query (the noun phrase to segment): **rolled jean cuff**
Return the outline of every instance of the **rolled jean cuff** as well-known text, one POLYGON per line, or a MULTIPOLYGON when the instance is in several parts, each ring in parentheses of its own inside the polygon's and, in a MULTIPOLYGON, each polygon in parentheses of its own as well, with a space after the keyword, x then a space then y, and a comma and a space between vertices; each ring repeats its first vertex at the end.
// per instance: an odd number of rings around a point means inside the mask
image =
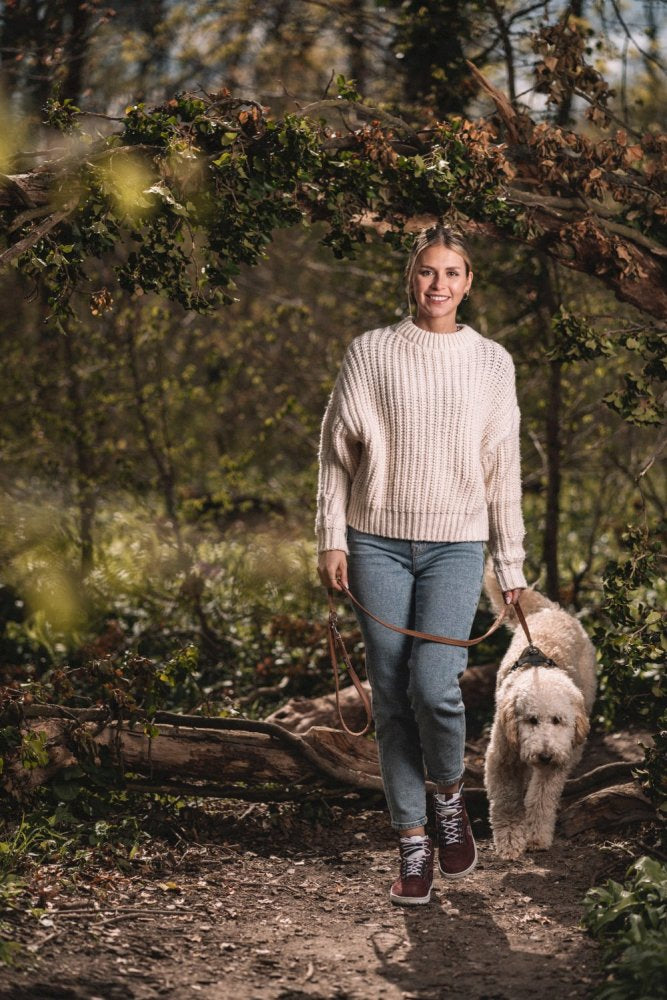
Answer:
POLYGON ((391 825, 393 829, 399 832, 421 826, 426 826, 428 818, 427 816, 423 816, 421 819, 412 823, 396 823, 392 821, 391 825))
POLYGON ((452 784, 456 782, 462 782, 464 775, 464 771, 452 778, 445 778, 435 777, 429 774, 427 777, 430 781, 436 784, 444 785, 448 785, 452 784))

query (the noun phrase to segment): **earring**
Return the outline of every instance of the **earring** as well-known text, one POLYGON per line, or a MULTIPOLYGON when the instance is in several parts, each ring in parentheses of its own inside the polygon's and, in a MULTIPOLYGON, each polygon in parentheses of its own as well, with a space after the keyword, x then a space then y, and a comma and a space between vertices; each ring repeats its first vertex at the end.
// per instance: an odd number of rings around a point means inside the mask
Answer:
POLYGON ((463 297, 462 301, 467 301, 469 297, 469 291, 466 291, 466 292, 463 297))

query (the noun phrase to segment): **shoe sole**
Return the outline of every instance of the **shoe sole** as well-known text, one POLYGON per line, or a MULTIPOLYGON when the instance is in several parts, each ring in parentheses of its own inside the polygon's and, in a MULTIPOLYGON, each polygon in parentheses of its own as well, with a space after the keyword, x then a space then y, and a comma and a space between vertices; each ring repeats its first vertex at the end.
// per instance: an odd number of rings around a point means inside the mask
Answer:
POLYGON ((428 895, 424 897, 410 897, 394 896, 390 890, 389 898, 394 905, 408 906, 419 905, 427 905, 430 901, 431 895, 431 891, 430 889, 428 895))
POLYGON ((454 873, 450 873, 443 870, 438 860, 438 866, 441 874, 446 878, 454 880, 464 877, 472 872, 476 867, 478 860, 478 856, 476 844, 475 845, 475 855, 472 864, 466 869, 460 872, 454 873))

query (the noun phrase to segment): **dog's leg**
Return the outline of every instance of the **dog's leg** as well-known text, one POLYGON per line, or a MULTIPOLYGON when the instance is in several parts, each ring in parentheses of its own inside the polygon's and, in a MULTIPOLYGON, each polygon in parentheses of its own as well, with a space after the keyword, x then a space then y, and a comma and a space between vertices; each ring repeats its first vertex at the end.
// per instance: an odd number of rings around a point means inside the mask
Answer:
POLYGON ((503 733, 498 726, 494 726, 485 761, 485 783, 489 799, 490 819, 496 852, 504 859, 516 859, 526 850, 526 840, 524 828, 524 808, 525 768, 519 759, 516 751, 509 747, 503 733))
POLYGON ((536 768, 532 771, 525 799, 526 819, 525 823, 526 839, 527 850, 539 850, 548 849, 552 844, 558 807, 568 772, 562 769, 549 770, 536 768))

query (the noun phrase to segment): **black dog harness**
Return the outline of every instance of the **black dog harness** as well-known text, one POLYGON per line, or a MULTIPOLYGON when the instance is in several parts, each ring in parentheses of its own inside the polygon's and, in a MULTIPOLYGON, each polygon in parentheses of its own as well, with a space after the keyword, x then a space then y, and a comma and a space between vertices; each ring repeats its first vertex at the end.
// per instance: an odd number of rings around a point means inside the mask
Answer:
POLYGON ((552 659, 548 657, 537 647, 532 643, 524 649, 520 656, 512 666, 508 672, 525 667, 536 667, 543 666, 547 667, 558 668, 558 664, 552 659))

